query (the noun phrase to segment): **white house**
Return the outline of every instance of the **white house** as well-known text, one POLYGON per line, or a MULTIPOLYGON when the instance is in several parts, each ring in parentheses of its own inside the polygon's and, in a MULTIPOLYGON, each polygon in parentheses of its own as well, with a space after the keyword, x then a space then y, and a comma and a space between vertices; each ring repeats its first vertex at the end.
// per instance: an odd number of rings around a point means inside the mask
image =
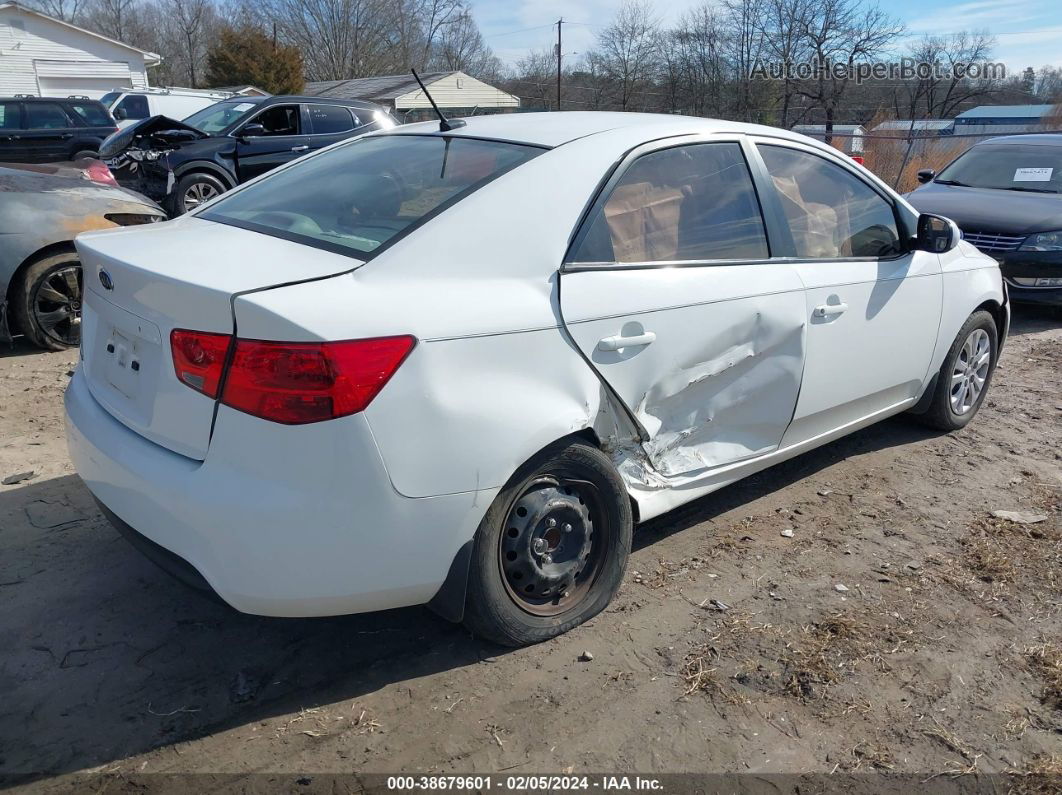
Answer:
POLYGON ((0 96, 28 95, 65 97, 70 95, 98 98, 116 88, 148 88, 147 67, 157 65, 162 60, 159 55, 139 49, 11 2, 0 2, 0 96))
MULTIPOLYGON (((306 83, 304 93, 308 95, 348 99, 360 99, 375 102, 407 121, 431 116, 430 102, 411 74, 404 74, 306 83)), ((422 80, 440 108, 452 116, 516 111, 520 105, 519 98, 459 71, 429 73, 421 75, 422 80)))

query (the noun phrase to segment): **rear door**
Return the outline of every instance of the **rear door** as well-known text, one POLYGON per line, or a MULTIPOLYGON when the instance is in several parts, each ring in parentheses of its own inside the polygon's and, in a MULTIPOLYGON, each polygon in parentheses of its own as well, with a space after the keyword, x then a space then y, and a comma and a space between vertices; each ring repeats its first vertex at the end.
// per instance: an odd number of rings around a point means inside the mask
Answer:
POLYGON ((25 143, 22 137, 22 103, 9 100, 0 102, 0 162, 24 162, 26 157, 25 143))
POLYGON ((576 237, 559 279, 563 322, 583 354, 640 423, 649 437, 645 448, 656 471, 671 477, 695 476, 702 471, 776 450, 793 413, 799 392, 804 355, 804 292, 793 266, 771 260, 768 232, 748 165, 748 145, 740 140, 715 138, 653 144, 631 154, 608 183, 576 237))
POLYGON ((341 105, 319 104, 309 104, 307 109, 311 135, 307 136, 307 151, 314 151, 345 139, 353 135, 356 128, 362 125, 362 121, 355 115, 356 111, 341 105))
POLYGON ((310 147, 309 136, 304 134, 305 123, 300 104, 272 106, 260 112, 246 123, 241 129, 246 128, 248 124, 261 124, 265 131, 261 135, 245 136, 238 131, 236 135, 237 171, 241 183, 286 163, 305 153, 310 147))
POLYGON ((32 163, 53 162, 67 160, 69 156, 69 145, 73 138, 72 123, 59 102, 23 102, 23 130, 21 135, 26 161, 32 163))
POLYGON ((885 411, 917 396, 928 376, 942 309, 942 276, 937 255, 911 249, 897 217, 894 199, 860 174, 856 167, 799 144, 761 139, 756 148, 764 163, 767 186, 789 233, 792 261, 806 288, 807 356, 800 398, 785 444, 797 443, 885 411))

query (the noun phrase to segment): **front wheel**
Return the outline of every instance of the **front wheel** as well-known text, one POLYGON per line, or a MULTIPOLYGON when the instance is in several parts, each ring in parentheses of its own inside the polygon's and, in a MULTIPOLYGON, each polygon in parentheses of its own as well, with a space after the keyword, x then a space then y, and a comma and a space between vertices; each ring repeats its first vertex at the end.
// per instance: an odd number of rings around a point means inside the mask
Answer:
POLYGON ((81 340, 82 269, 76 252, 71 251, 41 258, 27 267, 20 280, 13 296, 12 315, 19 330, 37 346, 49 350, 61 350, 77 346, 81 340))
POLYGON ((986 395, 998 358, 998 333, 994 318, 987 311, 979 310, 971 315, 960 330, 942 365, 930 406, 923 418, 924 422, 932 427, 946 431, 958 430, 968 424, 977 413, 986 395))
POLYGON ((184 176, 178 181, 170 198, 169 205, 172 215, 177 216, 195 209, 204 203, 218 196, 226 190, 225 185, 215 176, 202 172, 194 172, 184 176))
POLYGON ((631 506, 624 484, 607 456, 584 441, 552 445, 522 466, 491 504, 477 532, 469 578, 465 623, 476 634, 503 645, 520 646, 543 641, 563 633, 595 616, 609 603, 620 586, 630 550, 633 527, 631 506))

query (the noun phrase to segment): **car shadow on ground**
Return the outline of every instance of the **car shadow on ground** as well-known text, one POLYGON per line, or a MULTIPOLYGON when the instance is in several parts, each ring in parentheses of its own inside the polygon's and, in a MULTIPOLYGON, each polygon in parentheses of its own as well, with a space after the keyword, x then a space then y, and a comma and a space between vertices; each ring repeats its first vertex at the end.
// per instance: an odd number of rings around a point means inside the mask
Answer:
POLYGON ((9 341, 0 340, 0 358, 5 358, 34 355, 47 352, 42 349, 32 344, 24 337, 21 336, 9 341))
MULTIPOLYGON (((151 750, 309 708, 353 700, 392 684, 414 685, 422 677, 478 664, 508 653, 419 608, 327 619, 270 619, 240 614, 186 589, 137 553, 107 524, 79 479, 71 475, 0 489, 0 693, 0 785, 91 768, 151 750)), ((849 458, 879 450, 918 443, 937 434, 905 418, 897 418, 866 429, 784 463, 644 524, 635 535, 636 552, 680 531, 738 509, 849 458)), ((1017 315, 1013 333, 1037 329, 1046 319, 1017 315)))
POLYGON ((1062 323, 1062 306, 1056 307, 1031 304, 1012 304, 1011 309, 1012 316, 1010 333, 1014 335, 1020 335, 1048 330, 1059 327, 1062 323))

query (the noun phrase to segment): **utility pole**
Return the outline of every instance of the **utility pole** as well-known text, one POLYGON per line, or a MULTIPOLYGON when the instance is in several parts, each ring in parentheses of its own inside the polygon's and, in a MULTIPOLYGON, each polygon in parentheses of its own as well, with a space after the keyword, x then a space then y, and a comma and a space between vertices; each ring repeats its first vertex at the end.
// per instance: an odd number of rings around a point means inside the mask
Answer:
POLYGON ((563 17, 557 20, 557 42, 556 46, 557 64, 556 89, 557 111, 561 110, 561 92, 562 70, 562 31, 563 17))

